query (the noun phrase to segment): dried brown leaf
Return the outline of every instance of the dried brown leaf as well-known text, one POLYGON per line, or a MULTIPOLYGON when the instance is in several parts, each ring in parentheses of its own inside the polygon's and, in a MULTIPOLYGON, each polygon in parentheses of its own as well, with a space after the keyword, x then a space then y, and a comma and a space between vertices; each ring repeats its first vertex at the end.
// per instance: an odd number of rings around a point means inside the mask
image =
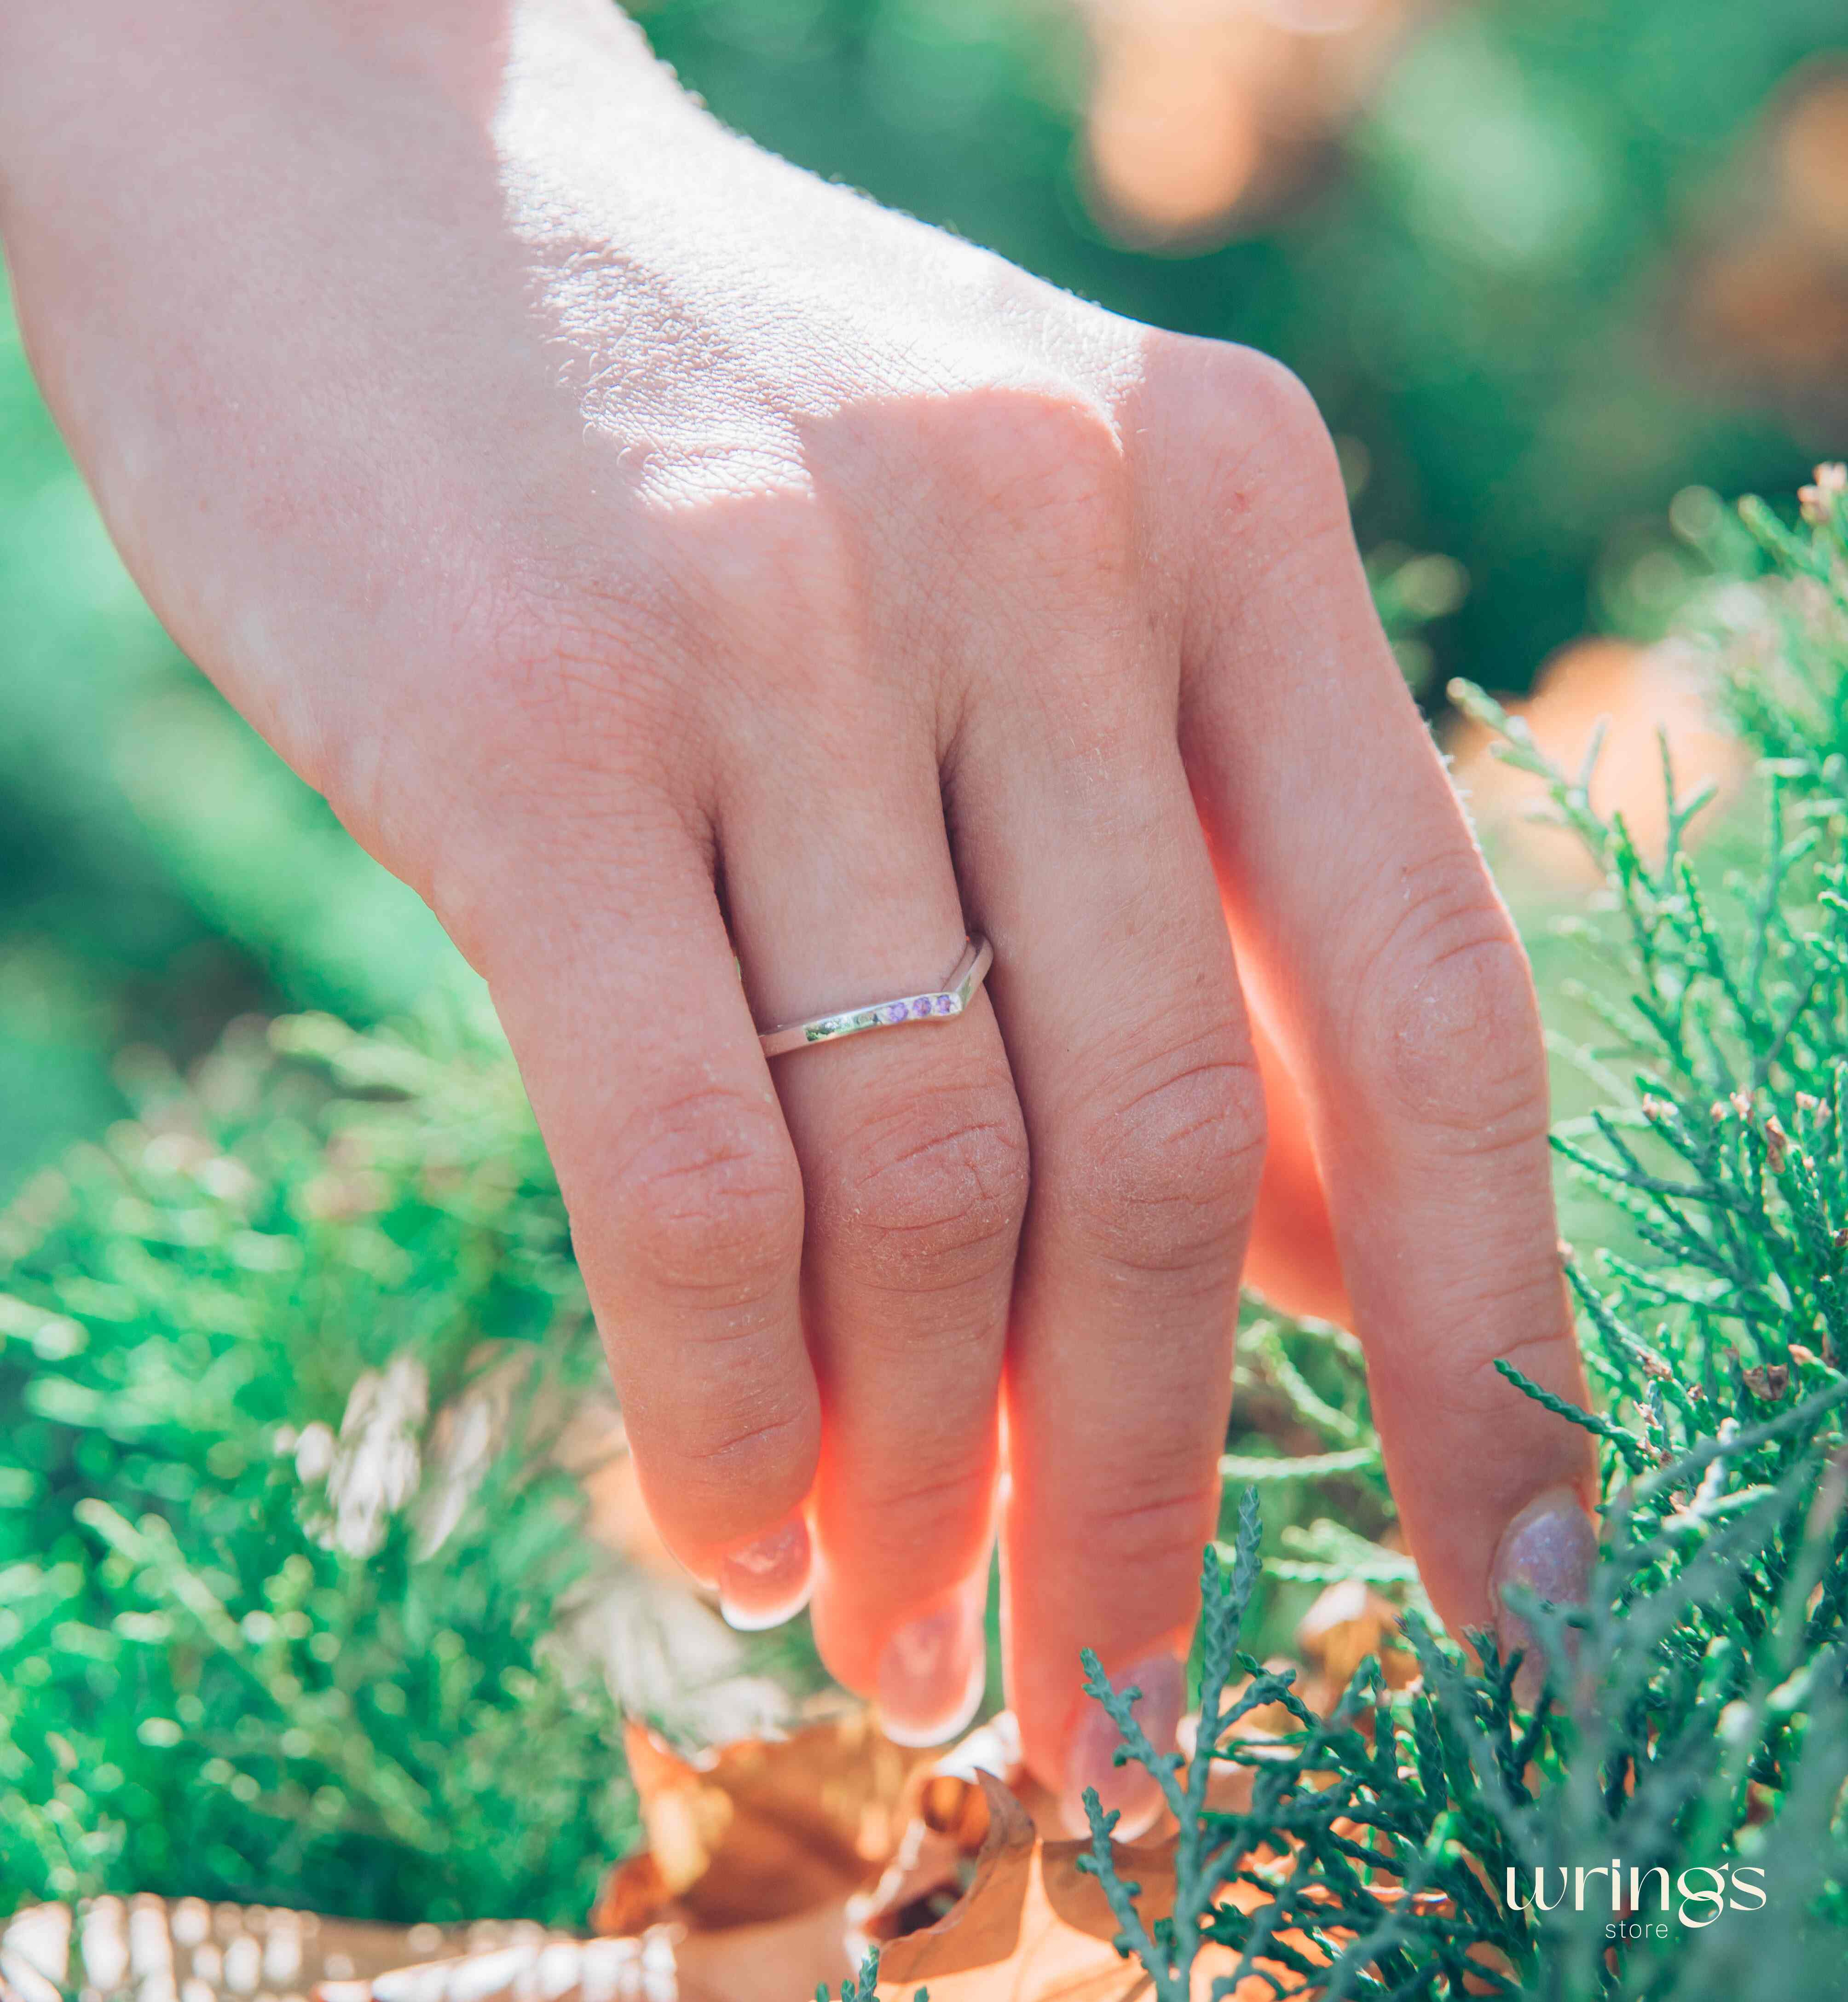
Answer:
MULTIPOLYGON (((1020 1773, 1009 1720, 998 1719, 936 1760, 891 1745, 863 1715, 835 1719, 777 1743, 741 1742, 692 1761, 643 1729, 632 1734, 630 1758, 652 1844, 613 1878, 598 1916, 627 1928, 620 1934, 576 1941, 528 1927, 481 1937, 480 1950, 456 1952, 457 1936, 424 1927, 394 1938, 406 1947, 425 1938, 451 1951, 364 1979, 321 1981, 316 2002, 791 2002, 846 1979, 870 1941, 881 1943, 880 1995, 895 2002, 927 1986, 935 2002, 1132 2002, 1147 1995, 1147 1975, 1116 1951, 1117 1923, 1099 1883, 1079 1866, 1089 1844, 1042 1837, 1019 1794, 988 1767, 1020 1773)), ((1146 1924, 1170 1914, 1176 1890, 1172 1837, 1119 1852, 1146 1924)), ((1229 1950, 1208 1945, 1196 1962, 1195 1993, 1202 2002, 1236 1963, 1229 1950)), ((1231 2002, 1270 2002, 1273 1987, 1261 1974, 1239 1982, 1231 2002)), ((1246 1910, 1262 1903, 1262 1891, 1240 1883, 1228 1893, 1246 1910)), ((1290 1943, 1313 1956, 1310 1942, 1293 1934, 1290 1943)))
MULTIPOLYGON (((881 1952, 880 1991, 888 2002, 907 2002, 918 1986, 928 1986, 932 2002, 1131 2002, 1148 1993, 1148 1977, 1139 1965, 1116 1951, 1117 1922, 1097 1878, 1078 1867, 1089 1843, 1043 1839, 1007 1788, 985 1777, 983 1784, 991 1816, 989 1833, 964 1899, 937 1924, 887 1944, 881 1952)), ((1171 1840, 1120 1850, 1122 1875, 1140 1887, 1137 1906, 1147 1924, 1171 1913, 1175 1892, 1174 1844, 1171 1840)), ((1203 1948, 1194 1965, 1194 1993, 1203 2002, 1236 1964, 1229 1950, 1215 1945, 1203 1948)), ((1248 1976, 1229 1992, 1233 2002, 1271 2002, 1274 1988, 1260 1976, 1248 1976)), ((1261 1901, 1260 1894, 1240 1885, 1229 1894, 1247 1910, 1261 1901)))
POLYGON ((1295 1636, 1298 1647, 1325 1689, 1335 1693, 1344 1688, 1363 1659, 1370 1655, 1379 1657, 1389 1688, 1405 1687, 1419 1672, 1415 1655, 1398 1643, 1400 1616, 1398 1608, 1362 1580, 1348 1579, 1327 1585, 1299 1621, 1295 1636))
POLYGON ((625 1737, 631 1778, 637 1791, 649 1848, 612 1871, 593 1917, 594 1930, 604 1934, 634 1933, 669 1911, 698 1931, 791 1918, 869 1889, 896 1852, 912 1812, 908 1784, 931 1763, 930 1753, 898 1746, 880 1734, 866 1712, 826 1720, 780 1740, 744 1740, 689 1760, 645 1725, 631 1725, 625 1737))
POLYGON ((1766 1402, 1780 1402, 1787 1393, 1791 1372, 1787 1365, 1775 1363, 1742 1370, 1742 1379, 1756 1398, 1766 1402))

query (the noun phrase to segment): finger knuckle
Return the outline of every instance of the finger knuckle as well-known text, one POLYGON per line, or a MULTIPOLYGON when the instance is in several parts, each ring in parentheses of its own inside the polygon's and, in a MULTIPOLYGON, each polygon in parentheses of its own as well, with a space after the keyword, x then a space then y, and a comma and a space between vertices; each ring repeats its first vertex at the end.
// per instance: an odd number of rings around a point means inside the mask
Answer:
POLYGON ((1078 1142, 1062 1165, 1062 1180, 1081 1234, 1097 1255, 1138 1271, 1186 1271, 1226 1254, 1240 1239, 1255 1198, 1265 1138, 1262 1087, 1251 1055, 1228 1027, 1170 1044, 1131 1067, 1099 1067, 1100 1081, 1079 1125, 1078 1142))
POLYGON ((1409 886, 1405 909, 1369 973, 1356 982, 1358 1016, 1355 1038, 1365 1071, 1379 1079, 1388 1115, 1396 1122, 1483 1147, 1525 1142, 1545 1131, 1547 1078, 1537 1009, 1526 960, 1506 912, 1473 859, 1438 863, 1409 886))
POLYGON ((1329 435, 1314 396, 1299 376, 1285 364, 1258 350, 1230 345, 1220 351, 1229 390, 1238 406, 1242 427, 1250 437, 1274 441, 1279 446, 1305 448, 1316 444, 1329 435))
POLYGON ((853 1265, 859 1278, 884 1289, 911 1292, 947 1289, 986 1276, 1010 1262, 1027 1199, 1028 1160, 1026 1132, 1011 1086, 998 1079, 949 1085, 915 1094, 864 1123, 837 1157, 817 1219, 824 1234, 853 1265))
POLYGON ((704 655, 754 676, 768 671, 791 698, 812 701, 839 692, 835 677, 863 672, 871 606, 863 534, 846 495, 826 495, 805 487, 801 491, 762 497, 730 507, 721 517, 689 532, 678 546, 687 609, 682 621, 704 655))
POLYGON ((1345 486, 1333 438, 1310 390, 1289 368, 1257 350, 1219 344, 1195 343, 1205 365, 1195 371, 1180 414, 1184 448, 1192 455, 1205 447, 1202 462, 1215 473, 1213 498, 1219 508, 1260 521, 1285 517, 1292 542, 1313 537, 1319 528, 1347 532, 1348 514, 1345 486))
POLYGON ((1104 1575, 1155 1580, 1177 1572, 1188 1582, 1198 1574, 1201 1547, 1212 1534, 1215 1495, 1211 1483, 1204 1484, 1191 1469, 1145 1468, 1118 1488, 1111 1505, 1090 1511, 1076 1529, 1074 1547, 1084 1550, 1087 1561, 1104 1575))
POLYGON ((719 489, 640 526, 634 547, 612 560, 607 548, 565 546, 497 596, 498 614, 477 633, 465 678, 479 706, 482 781, 495 797, 535 774, 549 795, 580 776, 597 793, 622 773, 670 783, 692 749, 707 756, 724 734, 722 711, 742 682, 760 682, 766 671, 797 701, 830 692, 830 677, 860 660, 866 593, 859 529, 846 504, 825 497, 808 483, 756 490, 740 475, 739 486, 719 489))
POLYGON ((914 1553, 947 1543, 961 1541, 953 1532, 985 1515, 990 1508, 994 1470, 993 1453, 985 1437, 980 1449, 946 1450, 919 1459, 915 1453, 890 1456, 866 1478, 864 1508, 877 1524, 880 1540, 894 1551, 914 1553))
POLYGON ((815 1428, 807 1414, 772 1394, 755 1398, 689 1398, 682 1407, 672 1440, 678 1481, 685 1495, 729 1497, 781 1488, 803 1492, 814 1458, 815 1428))
POLYGON ((611 1168, 610 1209, 620 1219, 629 1256, 650 1291, 699 1299, 715 1306, 742 1305, 762 1299, 791 1277, 799 1261, 804 1227, 803 1190, 792 1149, 769 1106, 733 1091, 703 1086, 660 1103, 630 1123, 621 1136, 611 1168))
POLYGON ((656 1519, 693 1549, 731 1545, 797 1505, 812 1484, 819 1453, 818 1415, 793 1397, 724 1398, 713 1394, 676 1397, 672 1409, 657 1413, 647 1433, 645 1491, 656 1519))
POLYGON ((1041 387, 997 387, 959 399, 954 410, 958 436, 951 453, 962 470, 957 483, 965 503, 982 522, 984 541, 1018 553, 1024 545, 1052 573, 1054 581, 1067 577, 1090 583, 1100 570, 1118 572, 1133 542, 1132 483, 1123 438, 1107 410, 1076 385, 1054 385, 1041 387))
POLYGON ((529 588, 493 593, 493 607, 444 640, 442 680, 433 677, 406 729, 381 730, 368 744, 365 773, 342 783, 340 809, 428 901, 474 963, 508 927, 495 916, 514 904, 512 882, 578 866, 646 820, 688 817, 689 761, 667 665, 671 652, 658 627, 637 612, 580 597, 567 602, 529 588), (406 766, 399 740, 425 754, 406 766))

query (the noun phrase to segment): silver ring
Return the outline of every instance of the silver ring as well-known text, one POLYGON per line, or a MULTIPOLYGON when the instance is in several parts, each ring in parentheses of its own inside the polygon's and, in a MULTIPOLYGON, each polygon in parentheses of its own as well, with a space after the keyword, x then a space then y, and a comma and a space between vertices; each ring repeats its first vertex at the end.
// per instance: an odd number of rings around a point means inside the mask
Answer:
POLYGON ((767 1058, 878 1028, 952 1018, 965 1011, 992 963, 992 948, 985 937, 970 936, 962 954, 938 989, 825 1014, 759 1033, 760 1043, 767 1058))

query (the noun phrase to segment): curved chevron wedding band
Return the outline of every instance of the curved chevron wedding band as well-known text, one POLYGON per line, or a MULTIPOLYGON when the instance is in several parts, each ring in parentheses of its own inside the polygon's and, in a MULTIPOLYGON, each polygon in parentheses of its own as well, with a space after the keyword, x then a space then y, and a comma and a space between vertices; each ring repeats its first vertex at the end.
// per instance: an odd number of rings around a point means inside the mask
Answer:
POLYGON ((992 947, 985 938, 972 936, 965 940, 965 949, 939 989, 825 1014, 760 1033, 759 1041, 766 1056, 774 1056, 874 1029, 954 1017, 965 1011, 993 961, 992 947))

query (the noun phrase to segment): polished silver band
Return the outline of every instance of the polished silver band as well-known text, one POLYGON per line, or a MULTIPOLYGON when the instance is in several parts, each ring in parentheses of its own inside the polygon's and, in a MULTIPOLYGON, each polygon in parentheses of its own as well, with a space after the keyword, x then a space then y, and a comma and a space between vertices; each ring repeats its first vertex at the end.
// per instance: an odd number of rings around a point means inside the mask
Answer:
POLYGON ((760 1042, 766 1056, 773 1056, 875 1029, 951 1018, 965 1011, 992 963, 992 948, 984 937, 967 938, 963 954, 938 989, 825 1014, 760 1033, 760 1042))

